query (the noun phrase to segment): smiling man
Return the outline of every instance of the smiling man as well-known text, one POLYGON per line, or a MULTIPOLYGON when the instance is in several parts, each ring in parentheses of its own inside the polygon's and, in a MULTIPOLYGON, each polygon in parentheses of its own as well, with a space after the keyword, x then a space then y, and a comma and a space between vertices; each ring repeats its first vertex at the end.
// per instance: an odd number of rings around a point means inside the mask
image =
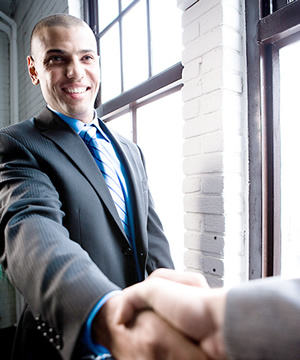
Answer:
MULTIPOLYGON (((77 21, 77 19, 69 18, 73 20, 67 25, 73 27, 71 31, 64 31, 66 28, 58 23, 58 26, 43 26, 43 22, 37 25, 33 33, 31 43, 31 56, 27 57, 29 74, 34 85, 40 84, 42 93, 45 100, 50 107, 70 117, 75 118, 83 122, 88 123, 93 119, 94 113, 93 105, 97 94, 99 90, 100 78, 99 58, 97 54, 97 48, 95 38, 91 30, 85 23, 77 21)), ((53 24, 58 21, 58 18, 53 18, 53 24)))
POLYGON ((96 40, 89 26, 79 19, 65 14, 56 14, 43 19, 34 28, 31 40, 31 55, 27 58, 29 75, 34 85, 39 85, 47 105, 40 115, 1 130, 0 135, 0 257, 1 263, 12 284, 24 295, 26 306, 18 327, 13 359, 47 360, 91 358, 106 359, 112 356, 117 359, 165 359, 201 359, 200 350, 150 310, 139 313, 129 325, 119 323, 115 315, 125 299, 122 289, 142 280, 158 267, 173 268, 168 244, 158 217, 149 191, 142 153, 136 145, 117 134, 112 134, 97 116, 94 107, 100 84, 100 73, 96 40))

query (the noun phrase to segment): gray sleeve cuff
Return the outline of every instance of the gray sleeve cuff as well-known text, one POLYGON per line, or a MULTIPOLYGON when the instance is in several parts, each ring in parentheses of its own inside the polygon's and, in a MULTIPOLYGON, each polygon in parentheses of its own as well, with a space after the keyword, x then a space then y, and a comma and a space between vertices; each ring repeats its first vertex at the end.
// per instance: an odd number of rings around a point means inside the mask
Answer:
POLYGON ((224 337, 227 353, 229 359, 256 360, 260 359, 269 360, 295 359, 299 358, 300 350, 300 279, 294 280, 281 280, 278 278, 269 278, 267 279, 251 281, 251 282, 230 290, 227 298, 224 331, 224 337))

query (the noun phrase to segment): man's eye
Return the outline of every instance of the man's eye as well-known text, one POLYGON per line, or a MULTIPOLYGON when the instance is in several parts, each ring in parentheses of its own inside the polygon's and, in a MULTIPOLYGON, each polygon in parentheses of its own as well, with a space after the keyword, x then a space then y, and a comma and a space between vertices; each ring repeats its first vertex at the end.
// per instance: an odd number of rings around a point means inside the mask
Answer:
POLYGON ((93 60, 93 56, 89 55, 85 55, 83 58, 84 61, 88 61, 93 60))
POLYGON ((48 61, 49 61, 49 63, 59 62, 63 61, 63 58, 60 56, 51 56, 48 61))

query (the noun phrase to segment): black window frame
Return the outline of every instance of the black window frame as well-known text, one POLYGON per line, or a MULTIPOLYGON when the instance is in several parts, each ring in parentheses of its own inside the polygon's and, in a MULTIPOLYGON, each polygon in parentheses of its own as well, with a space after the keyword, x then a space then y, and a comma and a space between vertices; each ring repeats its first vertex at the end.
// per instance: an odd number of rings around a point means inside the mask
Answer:
POLYGON ((279 49, 300 39, 300 0, 252 0, 245 2, 246 10, 247 56, 248 86, 248 122, 249 144, 249 278, 254 279, 267 276, 279 275, 281 264, 281 218, 280 179, 280 133, 279 129, 280 115, 279 110, 280 90, 279 67, 279 49))
MULTIPOLYGON (((150 35, 149 4, 149 0, 146 0, 147 7, 148 49, 148 79, 142 83, 127 91, 123 92, 123 85, 121 85, 122 91, 120 95, 104 103, 101 103, 97 108, 97 112, 100 117, 103 118, 109 114, 115 113, 123 110, 130 105, 151 94, 159 92, 161 89, 166 88, 168 92, 170 87, 174 86, 174 89, 178 89, 178 83, 182 83, 182 75, 183 65, 180 61, 164 71, 153 76, 152 74, 151 57, 151 50, 150 46, 151 42, 150 35)), ((98 0, 84 0, 84 19, 89 24, 93 31, 99 44, 98 9, 98 0)), ((120 12, 118 17, 100 33, 104 33, 115 23, 119 21, 127 12, 141 0, 133 0, 131 4, 124 11, 120 12)), ((122 58, 122 51, 120 52, 121 76, 123 79, 122 58)), ((119 9, 121 9, 121 0, 119 0, 119 9)), ((122 49, 122 36, 120 39, 122 49)), ((114 117, 109 117, 110 121, 114 117)), ((123 84, 122 79, 120 84, 123 84)))

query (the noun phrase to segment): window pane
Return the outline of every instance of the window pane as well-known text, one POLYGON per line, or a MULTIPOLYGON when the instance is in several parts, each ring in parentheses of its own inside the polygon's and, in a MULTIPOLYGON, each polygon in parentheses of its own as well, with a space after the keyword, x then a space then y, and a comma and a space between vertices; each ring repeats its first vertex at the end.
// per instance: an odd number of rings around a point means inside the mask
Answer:
POLYGON ((118 0, 99 0, 98 3, 99 26, 99 28, 100 33, 109 23, 110 23, 118 16, 119 12, 118 4, 118 0))
POLYGON ((180 9, 178 9, 177 4, 175 0, 150 0, 151 41, 152 49, 152 60, 153 64, 152 71, 153 75, 154 75, 168 68, 181 60, 181 53, 182 49, 181 40, 181 19, 182 13, 180 9))
POLYGON ((145 157, 150 189, 155 203, 157 212, 162 222, 171 247, 171 253, 177 269, 183 269, 183 255, 184 243, 183 236, 184 232, 183 219, 183 202, 182 185, 183 181, 182 158, 182 112, 181 93, 177 92, 173 94, 137 109, 137 139, 145 157))
POLYGON ((120 61, 119 38, 119 30, 118 23, 116 23, 100 40, 101 71, 101 84, 102 102, 107 101, 121 93, 121 82, 120 61))
POLYGON ((123 35, 123 49, 124 89, 125 91, 144 81, 148 78, 147 32, 146 8, 146 4, 145 0, 142 0, 135 5, 131 11, 124 16, 122 25, 123 35))
POLYGON ((110 129, 116 131, 128 139, 132 140, 133 139, 132 132, 132 123, 130 113, 126 113, 126 114, 120 116, 106 123, 106 124, 109 128, 110 129))
POLYGON ((122 10, 126 9, 132 2, 134 0, 122 0, 122 10))
POLYGON ((299 164, 300 150, 298 146, 299 142, 300 127, 298 103, 299 103, 299 95, 300 71, 299 67, 300 57, 300 41, 285 47, 280 50, 280 104, 281 110, 280 115, 281 137, 281 221, 282 256, 281 274, 286 277, 290 277, 299 276, 300 272, 300 192, 298 191, 300 170, 299 164))

